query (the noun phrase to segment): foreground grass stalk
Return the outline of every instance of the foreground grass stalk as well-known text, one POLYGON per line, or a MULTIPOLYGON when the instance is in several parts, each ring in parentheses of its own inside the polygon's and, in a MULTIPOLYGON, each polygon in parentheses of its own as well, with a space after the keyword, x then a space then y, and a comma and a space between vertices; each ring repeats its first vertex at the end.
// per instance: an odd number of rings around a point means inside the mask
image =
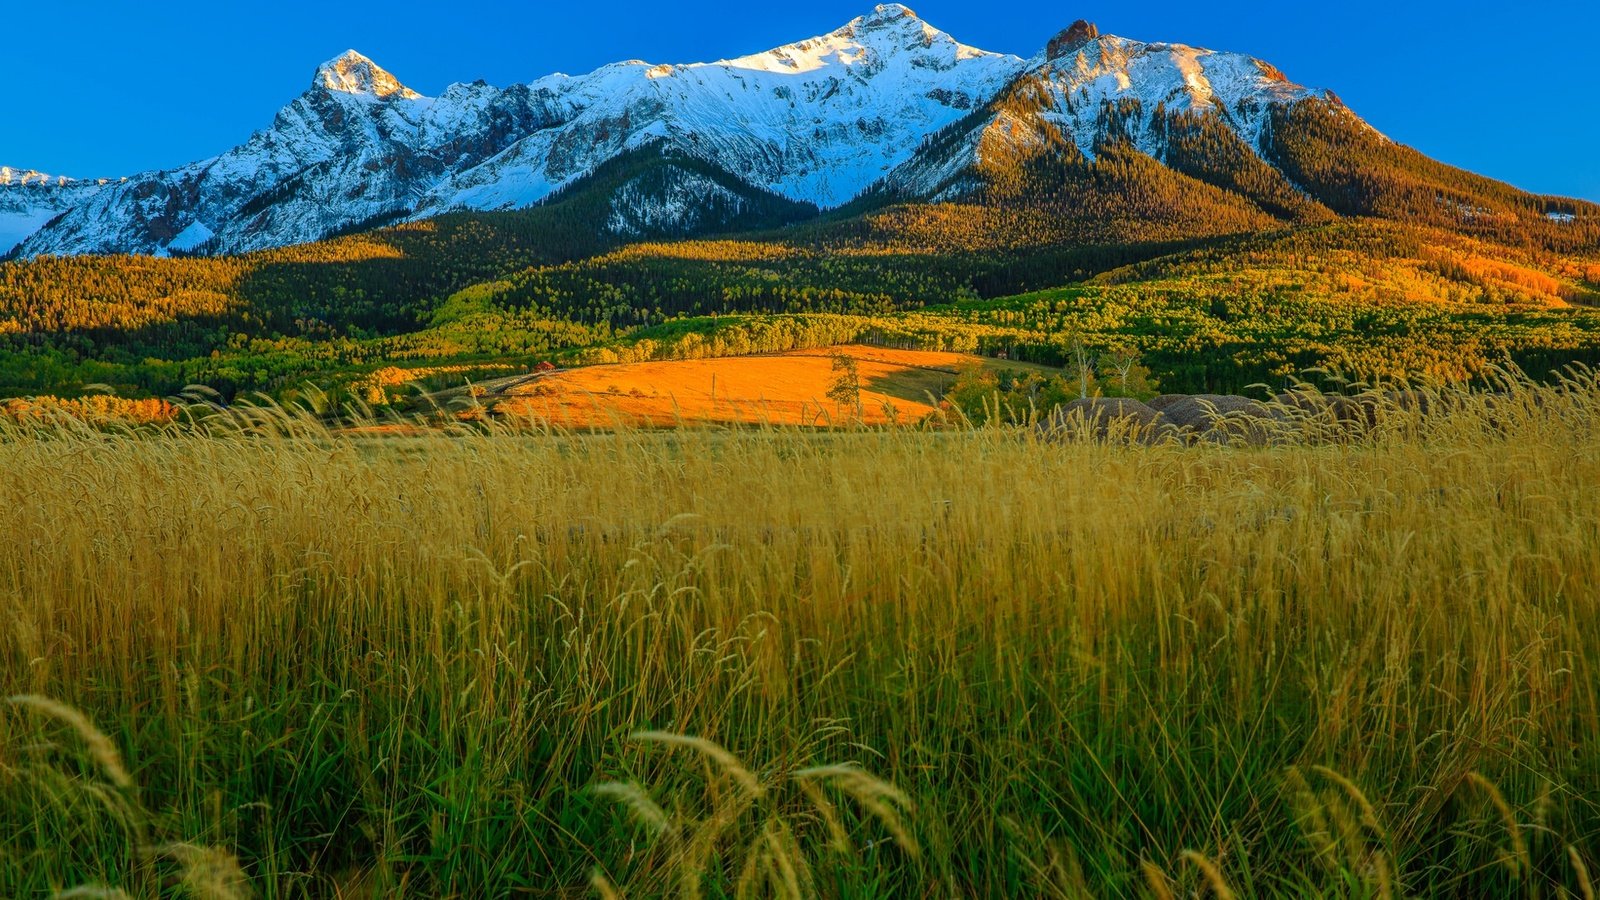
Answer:
POLYGON ((1560 387, 1378 397, 1359 436, 1328 438, 1337 421, 1291 421, 1307 438, 1258 446, 1049 442, 1009 429, 566 433, 484 424, 396 439, 341 435, 294 411, 191 409, 168 427, 117 430, 62 422, 0 425, 0 697, 0 800, 0 896, 154 896, 165 888, 264 898, 553 894, 755 896, 1591 896, 1600 814, 1600 384, 1578 372, 1560 387))

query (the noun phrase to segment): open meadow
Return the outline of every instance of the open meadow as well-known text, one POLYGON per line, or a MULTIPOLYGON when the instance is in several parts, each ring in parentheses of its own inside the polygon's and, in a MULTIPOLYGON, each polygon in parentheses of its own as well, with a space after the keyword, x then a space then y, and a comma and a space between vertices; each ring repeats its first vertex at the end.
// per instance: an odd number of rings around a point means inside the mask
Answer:
POLYGON ((1045 440, 1022 428, 559 432, 483 422, 393 439, 337 434, 308 416, 239 407, 162 426, 94 428, 69 421, 0 423, 0 606, 0 861, 0 896, 375 897, 379 896, 1036 897, 1594 897, 1600 825, 1600 383, 1581 374, 1558 386, 1444 395, 1385 411, 1360 435, 1259 447, 1045 440))
MULTIPOLYGON (((591 366, 496 380, 474 388, 479 404, 501 415, 536 419, 562 428, 669 427, 710 424, 826 427, 853 422, 866 425, 912 424, 935 414, 948 391, 963 372, 979 370, 1058 374, 1045 366, 993 360, 968 354, 912 350, 849 344, 826 349, 796 350, 777 354, 591 366), (844 405, 829 396, 841 375, 834 362, 842 356, 850 359, 853 401, 844 405)), ((449 395, 444 393, 435 402, 448 405, 449 395)))

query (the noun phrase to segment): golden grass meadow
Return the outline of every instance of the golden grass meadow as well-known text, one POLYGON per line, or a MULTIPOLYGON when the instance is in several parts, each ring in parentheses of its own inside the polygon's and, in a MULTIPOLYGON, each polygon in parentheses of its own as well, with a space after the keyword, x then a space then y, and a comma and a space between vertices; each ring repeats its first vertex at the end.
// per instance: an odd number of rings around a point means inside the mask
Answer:
POLYGON ((1581 372, 1553 388, 1518 384, 1391 410, 1360 436, 1257 447, 1042 440, 1025 429, 685 430, 581 434, 474 423, 397 439, 333 432, 306 415, 243 407, 138 429, 31 421, 0 426, 0 763, 0 897, 203 897, 1594 897, 1600 819, 1600 382, 1581 372))

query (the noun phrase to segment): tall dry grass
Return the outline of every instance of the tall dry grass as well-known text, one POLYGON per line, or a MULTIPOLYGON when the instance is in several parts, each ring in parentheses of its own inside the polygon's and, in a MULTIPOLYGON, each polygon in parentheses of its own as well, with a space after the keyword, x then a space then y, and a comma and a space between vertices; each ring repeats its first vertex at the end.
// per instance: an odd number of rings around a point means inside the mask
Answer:
POLYGON ((1264 448, 1050 444, 1011 430, 558 434, 475 428, 402 439, 339 437, 305 417, 248 409, 138 431, 31 423, 0 425, 0 692, 25 702, 0 706, 0 897, 119 890, 138 897, 185 885, 194 896, 820 895, 827 896, 1589 896, 1600 832, 1600 386, 1587 374, 1561 385, 1396 409, 1361 440, 1264 448))

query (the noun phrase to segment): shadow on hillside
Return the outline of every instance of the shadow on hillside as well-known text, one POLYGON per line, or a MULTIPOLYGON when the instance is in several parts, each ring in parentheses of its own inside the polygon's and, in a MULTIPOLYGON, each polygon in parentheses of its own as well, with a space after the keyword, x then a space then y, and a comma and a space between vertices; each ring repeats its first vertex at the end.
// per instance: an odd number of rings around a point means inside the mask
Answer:
POLYGON ((956 379, 955 375, 946 371, 933 369, 904 369, 888 374, 862 378, 861 386, 863 390, 881 394, 897 400, 936 405, 956 379))
POLYGON ((429 308, 460 288, 543 263, 559 261, 580 249, 552 246, 547 234, 526 217, 512 214, 457 215, 253 255, 237 286, 238 296, 263 319, 280 328, 294 327, 297 322, 318 321, 340 328, 352 326, 388 332, 410 330, 421 325, 429 308))

